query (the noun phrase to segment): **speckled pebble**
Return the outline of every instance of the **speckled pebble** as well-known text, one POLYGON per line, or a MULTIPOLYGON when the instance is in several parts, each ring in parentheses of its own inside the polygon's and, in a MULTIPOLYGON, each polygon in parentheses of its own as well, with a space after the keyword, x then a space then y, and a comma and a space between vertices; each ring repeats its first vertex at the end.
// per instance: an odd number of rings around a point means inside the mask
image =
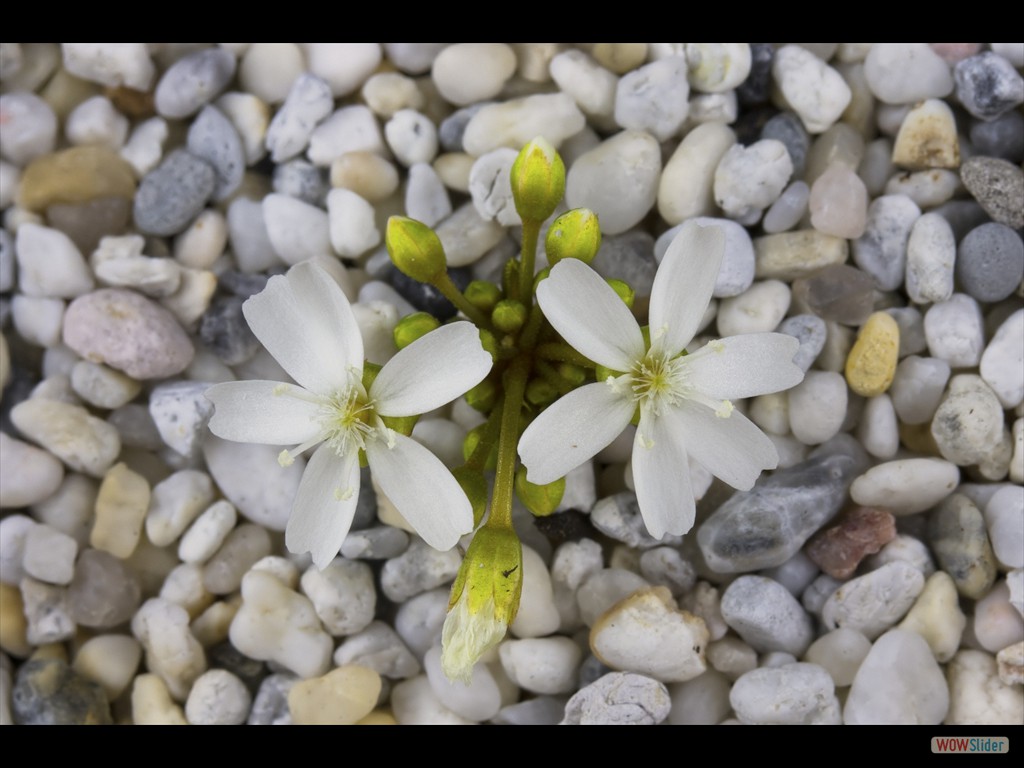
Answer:
POLYGON ((928 541, 941 568, 952 577, 960 594, 969 598, 977 599, 988 593, 996 578, 996 561, 988 536, 983 514, 971 500, 962 494, 956 493, 950 496, 928 517, 928 541))
POLYGON ((189 128, 187 143, 188 150, 195 156, 207 161, 214 168, 216 180, 211 199, 218 202, 224 200, 236 191, 241 183, 246 166, 244 152, 241 140, 237 131, 229 119, 218 108, 208 105, 202 109, 189 128))
POLYGON ((112 723, 109 703, 102 687, 76 672, 60 659, 29 660, 19 668, 11 692, 14 723, 25 725, 108 725, 112 723))
POLYGON ((1024 171, 1019 167, 1002 159, 978 156, 966 160, 961 167, 960 175, 965 187, 993 220, 1010 228, 1018 230, 1024 227, 1024 206, 1020 206, 1020 200, 1024 199, 1024 171))
POLYGON ((956 255, 956 277, 966 293, 979 301, 994 302, 1007 298, 1017 290, 1024 276, 1024 245, 1019 234, 1003 224, 991 222, 974 228, 960 242, 956 255))
POLYGON ((161 164, 142 179, 134 201, 133 211, 135 223, 140 230, 150 234, 166 236, 180 233, 201 211, 217 187, 217 173, 208 162, 185 150, 179 148, 167 156, 161 164))
POLYGON ((956 84, 956 95, 962 105, 974 116, 987 121, 994 119, 1024 102, 1024 81, 1012 64, 999 54, 991 51, 986 51, 956 63, 953 73, 956 84))
POLYGON ((40 444, 71 468, 100 478, 114 462, 121 447, 117 430, 105 422, 93 416, 84 407, 57 401, 34 398, 20 403, 11 410, 11 421, 28 438, 40 444))

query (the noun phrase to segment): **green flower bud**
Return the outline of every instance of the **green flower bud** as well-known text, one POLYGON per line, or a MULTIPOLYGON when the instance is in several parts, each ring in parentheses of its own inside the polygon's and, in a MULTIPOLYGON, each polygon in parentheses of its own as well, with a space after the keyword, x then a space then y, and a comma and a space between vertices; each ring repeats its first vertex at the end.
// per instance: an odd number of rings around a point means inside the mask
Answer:
POLYGON ((431 283, 446 270, 447 265, 445 253, 440 240, 434 231, 421 222, 402 216, 391 216, 388 221, 386 230, 385 243, 392 260, 398 269, 406 275, 420 282, 431 283))
POLYGON ((465 398, 468 404, 475 409, 485 413, 491 410, 495 405, 499 392, 498 387, 493 380, 485 378, 465 393, 465 398))
POLYGON ((511 528, 484 526, 475 534, 452 587, 448 612, 442 631, 442 668, 449 679, 470 682, 474 666, 483 654, 502 640, 508 627, 515 618, 521 597, 523 576, 521 543, 511 528))
POLYGON ((524 220, 544 221, 551 215, 562 198, 565 190, 565 168, 562 160, 552 145, 542 137, 538 137, 523 147, 513 164, 510 173, 510 178, 516 210, 524 220))
POLYGON ((629 284, 623 281, 612 278, 608 278, 606 281, 610 287, 614 290, 629 308, 632 309, 635 297, 635 292, 629 284))
MULTIPOLYGON (((463 454, 464 460, 468 461, 481 441, 486 424, 480 424, 469 431, 463 441, 463 454)), ((486 460, 484 469, 489 470, 495 470, 497 465, 497 446, 495 443, 492 447, 486 460)))
POLYGON ((601 233, 597 215, 589 209, 580 208, 571 210, 557 217, 548 229, 545 240, 545 249, 549 264, 553 266, 562 258, 575 258, 590 264, 601 245, 601 233))
POLYGON ((565 488, 565 478, 560 478, 553 482, 543 485, 534 484, 526 479, 526 471, 525 467, 518 467, 515 478, 515 487, 516 495, 531 513, 538 517, 544 517, 552 514, 561 502, 565 488))
POLYGON ((491 319, 497 329, 506 333, 513 333, 519 330, 527 320, 528 310, 522 303, 509 299, 505 299, 497 303, 492 313, 491 319))
POLYGON ((393 332, 393 336, 396 347, 400 350, 404 348, 436 328, 440 327, 440 321, 429 313, 423 312, 416 312, 401 319, 396 325, 393 332))
POLYGON ((495 284, 489 281, 477 280, 473 280, 467 287, 464 292, 466 299, 475 307, 486 313, 490 313, 498 302, 502 297, 501 289, 495 284))
POLYGON ((579 366, 569 363, 563 362, 558 365, 557 370, 560 376, 573 385, 578 387, 583 384, 586 379, 586 370, 579 366))
POLYGON ((479 329, 480 340, 483 347, 491 356, 494 361, 497 361, 499 356, 499 342, 491 331, 484 329, 479 329))
POLYGON ((474 517, 474 528, 480 524, 486 511, 489 494, 489 489, 487 481, 482 471, 472 469, 463 465, 452 470, 453 475, 466 495, 472 506, 474 517))
POLYGON ((552 402, 558 397, 559 393, 558 389, 552 384, 543 378, 534 378, 529 381, 526 386, 525 395, 526 400, 533 405, 540 406, 546 405, 552 402))

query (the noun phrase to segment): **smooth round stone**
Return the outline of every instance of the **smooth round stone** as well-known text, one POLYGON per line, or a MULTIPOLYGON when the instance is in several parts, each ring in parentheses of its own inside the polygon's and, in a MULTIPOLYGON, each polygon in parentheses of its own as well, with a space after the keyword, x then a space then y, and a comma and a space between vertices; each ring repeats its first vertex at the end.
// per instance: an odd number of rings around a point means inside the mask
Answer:
POLYGON ((713 670, 722 673, 731 681, 748 672, 758 667, 758 653, 745 642, 736 637, 727 636, 708 645, 707 652, 707 659, 713 670))
POLYGON ((141 390, 141 384, 119 372, 102 365, 83 360, 78 362, 72 370, 71 385, 75 392, 91 405, 106 409, 113 409, 123 406, 136 397, 141 390))
MULTIPOLYGON (((585 124, 585 117, 568 94, 556 93, 534 95, 485 106, 470 118, 463 136, 463 148, 469 154, 478 156, 502 146, 518 149, 537 136, 544 136, 556 149, 567 139, 582 130, 585 124)), ((660 152, 658 159, 660 167, 660 152)))
POLYGON ((980 155, 998 158, 1019 163, 1024 157, 1024 118, 1019 111, 1010 111, 990 122, 974 121, 970 128, 969 135, 971 142, 980 155))
POLYGON ((500 93, 506 82, 515 73, 516 57, 511 47, 503 43, 456 43, 445 48, 432 60, 431 77, 439 92, 447 101, 458 106, 463 106, 495 97, 500 93))
POLYGON ((387 152, 382 131, 375 116, 368 108, 362 105, 353 105, 338 109, 318 124, 310 136, 307 158, 317 166, 329 166, 336 158, 353 151, 367 151, 385 155, 387 152))
POLYGON ((557 54, 552 59, 549 66, 551 76, 559 90, 572 96, 582 111, 595 118, 606 120, 611 117, 616 104, 616 90, 618 78, 595 61, 590 55, 580 50, 568 50, 557 54))
POLYGON ((1015 230, 1024 228, 1024 209, 1018 204, 1024 195, 1024 171, 1012 163, 996 158, 975 156, 965 161, 960 168, 960 177, 968 191, 982 207, 992 220, 1015 230))
POLYGON ((688 66, 684 57, 672 56, 633 69, 624 74, 615 85, 614 106, 615 123, 626 129, 646 131, 660 141, 664 141, 678 134, 689 112, 689 85, 686 78, 688 66))
POLYGON ((246 165, 243 147, 240 136, 231 121, 217 108, 209 105, 202 109, 189 128, 187 143, 188 150, 195 156, 207 161, 215 169, 216 181, 212 197, 213 201, 222 201, 235 192, 241 184, 246 165))
POLYGON ((26 534, 22 564, 26 574, 49 584, 67 584, 71 582, 74 572, 74 563, 78 550, 77 542, 69 536, 45 524, 33 526, 26 534))
POLYGON ((809 51, 796 45, 787 45, 776 50, 772 65, 772 74, 784 101, 792 107, 810 133, 821 133, 837 121, 851 100, 852 94, 849 87, 838 72, 809 51))
POLYGON ((808 185, 803 181, 795 181, 790 183, 778 198, 767 210, 762 220, 762 227, 767 234, 778 234, 794 228, 807 212, 810 192, 808 185))
POLYGON ((185 703, 185 715, 191 725, 237 725, 246 722, 251 706, 251 695, 243 682, 237 676, 226 670, 214 669, 204 673, 196 679, 185 703))
POLYGON ((1024 618, 1010 603, 1010 595, 1006 580, 997 583, 990 593, 976 602, 973 623, 974 635, 982 648, 992 653, 996 653, 1002 649, 1024 640, 1024 618))
POLYGON ((11 420, 21 433, 41 445, 70 467, 96 477, 101 477, 113 462, 120 450, 120 441, 116 429, 105 422, 92 416, 82 407, 58 401, 38 399, 30 399, 20 403, 10 411, 11 420))
POLYGON ((179 233, 201 212, 217 187, 217 172, 208 162, 187 151, 179 149, 169 154, 161 164, 142 179, 134 203, 133 213, 135 222, 140 230, 149 234, 167 236, 179 233))
POLYGON ((532 547, 523 546, 523 572, 522 597, 519 611, 509 628, 511 634, 519 638, 529 638, 546 636, 556 631, 560 624, 560 615, 554 601, 554 596, 550 573, 543 559, 532 547))
POLYGON ((525 690, 539 694, 561 694, 573 692, 576 688, 578 668, 582 658, 582 652, 577 644, 568 638, 567 637, 531 638, 520 640, 510 640, 501 644, 498 649, 502 666, 511 681, 525 690))
POLYGON ((265 143, 273 161, 280 162, 291 159, 306 149, 313 131, 317 125, 333 111, 333 101, 329 86, 323 79, 304 72, 295 79, 282 106, 274 116, 266 130, 265 143))
POLYGON ((665 685, 644 675, 622 672, 611 672, 581 689, 568 700, 565 709, 565 715, 562 724, 573 725, 612 725, 623 724, 656 725, 667 719, 671 706, 671 699, 665 685))
POLYGON ((344 257, 357 257, 380 244, 381 236, 375 221, 375 212, 373 206, 356 193, 346 189, 337 188, 330 191, 327 196, 328 228, 330 239, 335 252, 344 257))
POLYGON ((88 640, 77 650, 71 668, 83 677, 101 685, 109 700, 114 701, 127 689, 136 673, 142 654, 142 648, 134 638, 126 635, 111 634, 94 637, 88 640))
POLYGON ((639 223, 655 203, 661 166, 659 145, 650 135, 639 131, 622 131, 576 159, 569 170, 566 182, 566 203, 571 207, 588 207, 598 215, 603 233, 610 235, 624 232, 639 223))
POLYGON ((841 427, 846 415, 848 392, 846 382, 839 373, 815 370, 807 372, 802 382, 788 392, 790 420, 790 425, 793 435, 804 444, 815 445, 825 442, 837 433, 841 427))
POLYGON ((928 529, 928 539, 940 567, 952 577, 961 595, 976 600, 987 594, 995 580, 996 572, 996 563, 982 512, 967 496, 956 493, 949 497, 929 516, 928 529))
POLYGON ((252 43, 244 53, 238 68, 238 79, 242 89, 255 95, 266 103, 272 104, 279 103, 285 99, 293 82, 302 75, 305 65, 302 49, 296 43, 252 43))
POLYGON ((381 45, 377 43, 305 43, 304 48, 309 70, 329 84, 334 97, 345 96, 356 91, 377 68, 382 59, 381 45))
POLYGON ((761 236, 753 240, 756 262, 756 277, 790 280, 811 276, 825 268, 842 265, 848 258, 849 246, 845 239, 839 238, 810 229, 761 236))
MULTIPOLYGON (((283 264, 267 234, 261 202, 238 197, 228 206, 226 219, 230 246, 239 269, 246 273, 256 273, 283 264)), ((203 213, 197 220, 201 220, 203 213)))
POLYGON ((400 637, 391 626, 381 621, 373 621, 362 631, 349 636, 339 645, 334 654, 334 663, 339 666, 352 664, 374 670, 382 676, 400 679, 406 679, 418 674, 421 669, 420 664, 400 637))
POLYGON ((847 359, 845 370, 846 379, 852 391, 864 397, 874 397, 887 391, 893 380, 898 360, 899 342, 899 328, 895 320, 885 312, 875 312, 867 320, 862 327, 847 359))
POLYGON ((949 692, 942 670, 936 662, 925 640, 915 632, 895 629, 888 632, 877 640, 859 668, 851 686, 843 711, 843 721, 847 724, 924 724, 937 725, 943 721, 949 707, 949 692))
POLYGON ((270 194, 264 198, 262 206, 267 235, 278 256, 287 264, 292 265, 316 256, 332 253, 330 235, 330 216, 324 210, 289 196, 278 194, 270 194))
POLYGON ((203 564, 219 549, 237 521, 237 514, 233 506, 226 499, 215 502, 199 515, 181 538, 178 549, 178 556, 184 563, 203 564))
POLYGON ((739 296, 723 299, 718 307, 717 326, 719 332, 723 337, 742 334, 773 331, 785 315, 790 303, 790 289, 786 284, 778 280, 765 280, 754 283, 746 292, 739 296))
POLYGON ((150 503, 151 493, 149 484, 143 476, 129 469, 127 465, 120 462, 107 471, 100 486, 95 505, 95 521, 88 541, 92 547, 108 552, 121 559, 126 559, 134 552, 141 537, 144 519, 150 503))
POLYGON ((447 612, 450 590, 444 587, 419 594, 403 603, 396 612, 394 623, 395 630, 414 655, 420 658, 440 639, 443 624, 447 612))
POLYGON ((930 509, 939 503, 955 490, 959 482, 960 474, 956 464, 936 458, 909 458, 878 464, 854 480, 850 490, 851 497, 857 504, 888 509, 898 516, 910 515, 930 509))
POLYGON ((143 176, 155 168, 162 158, 164 144, 168 136, 169 131, 167 121, 159 117, 153 117, 136 125, 120 150, 120 155, 134 170, 139 177, 143 176))
POLYGON ((30 506, 47 498, 57 490, 64 476, 63 465, 51 454, 22 441, 8 436, 5 432, 0 432, 0 451, 3 455, 3 460, 0 464, 0 508, 14 508, 30 506))
POLYGON ((250 523, 244 523, 231 531, 220 548, 202 567, 202 583, 205 589, 216 595, 227 595, 237 590, 246 572, 258 562, 270 555, 272 546, 268 532, 260 526, 250 523))
POLYGON ((925 99, 946 97, 953 91, 953 80, 949 65, 925 43, 877 43, 872 46, 864 61, 864 74, 872 93, 879 99, 888 104, 911 104, 925 99))
POLYGON ((138 675, 133 682, 131 697, 132 711, 132 722, 141 725, 188 725, 182 708, 175 703, 165 682, 157 674, 147 673, 138 675))
POLYGON ((956 276, 964 291, 979 301, 996 302, 1008 297, 1016 291, 1024 277, 1024 244, 1018 234, 1005 225, 997 223, 987 223, 973 229, 961 240, 956 257, 956 276))
POLYGON ((893 146, 892 161, 895 165, 913 170, 940 168, 957 168, 960 164, 960 155, 956 124, 952 110, 945 102, 938 99, 928 99, 912 107, 903 120, 893 146))
POLYGON ((804 655, 805 661, 822 667, 829 673, 836 687, 845 687, 851 685, 861 664, 871 649, 871 642, 861 633, 853 629, 839 628, 823 635, 813 642, 804 655))
POLYGON ((34 94, 23 92, 6 93, 0 96, 0 110, 4 116, 4 131, 3 138, 0 142, 0 155, 17 166, 24 166, 34 159, 52 152, 56 143, 57 119, 51 106, 45 101, 34 94))
POLYGON ((854 170, 840 163, 833 163, 814 182, 810 190, 808 202, 811 223, 815 230, 836 237, 854 239, 859 237, 863 234, 866 224, 868 197, 867 189, 854 170))
MULTIPOLYGON (((409 169, 404 202, 407 215, 432 227, 450 215, 453 209, 444 181, 434 167, 425 163, 415 163, 409 169)), ((466 190, 469 190, 469 184, 467 179, 466 190)))
POLYGON ((924 214, 913 224, 907 244, 906 278, 905 283, 908 296, 915 302, 921 304, 946 301, 952 296, 954 263, 957 259, 957 249, 953 230, 944 217, 936 213, 930 212, 924 214))
POLYGON ((1024 484, 1024 419, 1019 418, 1014 422, 1012 430, 1012 436, 1014 447, 1009 469, 1009 478, 1011 482, 1024 484))
POLYGON ((14 328, 20 337, 30 344, 46 348, 58 345, 60 341, 60 336, 63 317, 64 302, 59 299, 37 298, 17 294, 11 304, 11 312, 14 328))
POLYGON ((436 128, 430 118, 420 112, 410 109, 398 110, 384 126, 384 134, 388 145, 399 162, 406 166, 422 162, 431 162, 438 153, 438 141, 436 128))
POLYGON ((155 70, 148 48, 145 43, 61 43, 61 51, 64 68, 71 74, 83 79, 111 87, 125 86, 137 90, 145 91, 150 87, 155 70))
POLYGON ((222 48, 208 48, 187 55, 179 59, 166 70, 157 85, 154 94, 154 105, 158 114, 169 119, 180 119, 190 116, 219 95, 233 78, 236 67, 235 56, 229 51, 222 48))
POLYGON ((993 120, 1024 102, 1024 80, 1007 59, 997 53, 986 51, 956 63, 953 74, 956 84, 956 94, 959 101, 971 114, 983 120, 993 120))
POLYGON ((882 459, 892 459, 899 449, 898 419, 889 394, 883 394, 867 400, 861 418, 861 423, 856 433, 863 446, 872 456, 882 459))
POLYGON ((932 305, 924 315, 924 328, 929 350, 932 356, 946 362, 953 368, 969 368, 979 364, 984 345, 984 327, 979 305, 975 299, 963 293, 955 293, 949 300, 932 305))
POLYGON ((325 628, 334 636, 342 636, 354 634, 366 628, 373 619, 376 605, 376 594, 372 570, 364 563, 337 558, 321 571, 311 567, 304 573, 301 580, 302 591, 310 598, 325 628))
POLYGON ((853 242, 853 259, 859 267, 873 277, 879 290, 894 290, 902 284, 905 275, 907 242, 913 225, 921 215, 920 209, 910 198, 903 195, 885 195, 874 200, 868 207, 868 219, 864 234, 853 242))
POLYGON ((1010 569, 1024 569, 1024 489, 1018 486, 1008 485, 995 492, 985 507, 985 517, 995 555, 1003 565, 1010 569))
POLYGON ((54 204, 72 205, 109 197, 130 199, 135 195, 136 179, 132 166, 115 151, 103 146, 82 146, 70 148, 38 157, 23 169, 18 188, 17 200, 19 205, 31 211, 42 212, 54 204))
POLYGON ((62 659, 32 659, 20 666, 11 690, 11 705, 14 723, 24 725, 108 725, 112 723, 108 699, 102 687, 74 671, 62 659))
POLYGON ((369 76, 361 90, 361 96, 373 112, 383 118, 388 118, 401 109, 422 109, 425 105, 425 98, 418 85, 416 80, 396 72, 380 72, 369 76))
POLYGON ((813 638, 813 629, 810 617, 788 590, 777 582, 765 577, 745 575, 732 582, 722 595, 721 609, 723 618, 751 647, 760 652, 783 651, 798 656, 802 655, 813 638))
POLYGON ((288 706, 294 723, 300 725, 349 725, 357 722, 370 713, 376 705, 381 689, 381 677, 372 670, 357 666, 343 666, 332 670, 323 676, 297 682, 288 691, 288 706))
POLYGON ((395 685, 391 694, 391 705, 396 721, 404 725, 470 725, 476 722, 462 717, 446 707, 435 694, 426 675, 420 675, 395 685))
POLYGON ((959 606, 959 598, 955 584, 950 576, 941 570, 928 577, 923 590, 903 621, 898 625, 898 629, 913 631, 925 638, 937 661, 944 663, 950 660, 959 648, 962 634, 967 622, 959 606))
POLYGON ((61 231, 31 223, 26 223, 18 228, 15 244, 19 274, 19 288, 25 295, 34 297, 73 298, 89 292, 94 287, 94 281, 86 261, 71 239, 61 231))
POLYGON ((441 648, 436 644, 427 653, 424 659, 424 668, 433 693, 444 706, 456 714, 469 720, 479 722, 493 718, 504 703, 501 689, 490 667, 486 664, 475 664, 470 682, 467 684, 450 680, 446 676, 441 665, 441 648))
POLYGON ((819 665, 811 663, 789 663, 777 667, 757 669, 743 675, 734 684, 729 695, 730 702, 740 722, 752 724, 808 724, 837 725, 841 723, 839 700, 834 693, 835 685, 828 671, 819 665))
POLYGON ((990 654, 980 650, 964 649, 956 654, 947 667, 950 703, 945 722, 951 725, 991 726, 997 724, 1011 726, 1019 724, 1024 716, 1024 703, 1019 686, 1005 684, 1000 680, 996 659, 990 654))
POLYGON ((108 98, 101 96, 95 96, 79 104, 67 117, 65 124, 65 135, 72 144, 101 144, 116 150, 125 144, 129 128, 128 119, 117 110, 108 98))
POLYGON ((931 420, 939 404, 950 374, 949 364, 944 360, 928 357, 924 358, 912 355, 901 360, 897 368, 890 392, 896 412, 902 422, 906 424, 922 424, 931 420))
POLYGON ((507 227, 522 225, 522 221, 516 209, 512 194, 510 179, 511 168, 519 154, 513 149, 502 147, 482 155, 473 164, 469 177, 469 191, 476 209, 481 217, 507 227))
MULTIPOLYGON (((374 152, 358 151, 341 155, 331 164, 330 181, 332 187, 339 187, 351 190, 372 203, 378 203, 388 198, 399 188, 399 175, 393 164, 374 152)), ((409 170, 410 176, 409 183, 412 184, 412 175, 418 166, 414 165, 409 170)))
POLYGON ((991 388, 1005 408, 1016 408, 1024 399, 1024 310, 1017 310, 1000 325, 982 354, 979 371, 982 378, 991 388))
POLYGON ((772 139, 763 139, 747 147, 734 144, 724 153, 715 171, 713 188, 715 201, 727 216, 742 222, 756 221, 762 211, 773 203, 785 188, 793 172, 793 164, 783 143, 772 139))
POLYGON ((1005 442, 1009 443, 1002 407, 995 395, 979 376, 972 374, 959 374, 951 379, 945 398, 939 406, 932 421, 931 433, 943 457, 960 466, 966 466, 984 463, 1005 442))
POLYGON ((904 562, 894 561, 843 584, 826 600, 821 612, 822 618, 827 628, 847 627, 862 632, 868 639, 873 639, 891 627, 906 614, 924 587, 924 577, 917 568, 904 562))
POLYGON ((657 195, 658 210, 664 220, 671 225, 676 225, 694 216, 711 216, 716 210, 713 188, 716 168, 727 150, 736 143, 736 136, 728 126, 722 123, 711 122, 699 125, 687 134, 666 163, 659 181, 657 195))

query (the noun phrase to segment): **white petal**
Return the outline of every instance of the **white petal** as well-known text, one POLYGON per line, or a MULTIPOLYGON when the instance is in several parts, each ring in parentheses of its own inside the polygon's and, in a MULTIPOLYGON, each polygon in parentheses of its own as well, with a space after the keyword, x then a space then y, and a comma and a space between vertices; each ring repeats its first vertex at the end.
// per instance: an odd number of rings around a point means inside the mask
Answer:
POLYGON ((687 374, 687 383, 697 391, 713 399, 737 399, 786 390, 803 381, 803 371, 791 361, 799 346, 797 339, 784 333, 757 333, 731 337, 711 342, 680 361, 687 374))
POLYGON ((393 447, 389 448, 384 440, 376 439, 367 442, 366 451, 370 469, 382 490, 405 519, 429 545, 439 550, 449 550, 473 527, 473 514, 469 500, 451 473, 435 455, 411 438, 395 433, 393 447))
POLYGON ((206 390, 205 395, 216 407, 209 424, 210 430, 219 437, 238 442, 286 445, 303 443, 315 437, 320 428, 317 418, 318 406, 310 393, 295 385, 271 381, 242 381, 217 384, 206 390))
POLYGON ((613 441, 627 426, 633 415, 635 407, 631 399, 604 382, 598 382, 575 389, 548 406, 525 430, 518 444, 519 455, 527 470, 527 479, 533 483, 546 484, 557 480, 585 462, 613 441))
POLYGON ((253 296, 243 304, 243 312, 254 334, 295 381, 315 393, 326 394, 348 383, 348 370, 353 368, 361 372, 363 364, 363 349, 362 340, 349 303, 338 284, 323 270, 309 261, 294 266, 285 276, 272 276, 263 291, 253 296))
POLYGON ((640 511, 649 533, 657 539, 667 534, 682 535, 692 528, 695 518, 695 502, 692 489, 684 434, 679 428, 671 409, 664 409, 656 418, 643 411, 634 442, 632 457, 632 472, 640 511))
POLYGON ((331 446, 324 444, 317 449, 308 462, 295 497, 286 529, 286 547, 293 553, 310 552, 317 568, 324 569, 338 553, 351 525, 358 500, 360 481, 358 457, 356 452, 340 458, 331 446))
POLYGON ((685 401, 678 406, 669 410, 675 412, 675 420, 685 437, 686 443, 693 457, 714 475, 738 490, 750 490, 763 469, 774 469, 778 463, 778 454, 772 441, 755 425, 739 412, 733 411, 730 416, 723 418, 718 416, 709 408, 701 404, 685 401))
POLYGON ((716 226, 703 226, 691 221, 684 224, 669 246, 655 276, 650 299, 649 314, 652 348, 656 346, 672 355, 680 353, 694 336, 711 298, 723 258, 725 238, 722 229, 716 226))
POLYGON ((437 328, 403 349, 384 365, 371 386, 369 395, 375 401, 378 413, 388 416, 407 416, 425 413, 441 406, 463 394, 482 380, 491 369, 492 358, 483 348, 477 328, 469 322, 462 321, 437 328))
POLYGON ((643 339, 638 323, 619 296, 593 269, 577 259, 564 259, 553 267, 549 277, 540 283, 537 290, 537 298, 545 316, 551 324, 572 347, 591 360, 617 371, 628 371, 634 362, 643 358, 645 351, 643 339))

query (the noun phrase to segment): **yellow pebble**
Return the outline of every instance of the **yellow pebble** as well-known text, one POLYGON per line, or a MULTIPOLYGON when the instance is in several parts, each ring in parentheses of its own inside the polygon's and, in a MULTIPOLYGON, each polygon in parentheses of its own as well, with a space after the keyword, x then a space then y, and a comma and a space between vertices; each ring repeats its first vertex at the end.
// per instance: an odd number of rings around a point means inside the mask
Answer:
POLYGON ((31 653, 32 647, 27 640, 27 625, 24 613, 24 606, 20 591, 17 587, 6 584, 0 584, 0 650, 17 657, 26 657, 31 653))
POLYGON ((373 711, 365 717, 358 721, 356 725, 397 725, 397 721, 390 709, 378 709, 373 711))
POLYGON ((381 679, 377 672, 357 665, 347 665, 335 669, 321 677, 298 681, 288 692, 288 705, 294 723, 298 725, 345 725, 357 723, 373 711, 377 704, 381 688, 381 679))
POLYGON ((845 369, 845 375, 851 390, 864 397, 873 397, 885 392, 891 386, 898 361, 899 341, 899 327, 895 320, 886 312, 875 312, 865 322, 847 358, 845 369))

